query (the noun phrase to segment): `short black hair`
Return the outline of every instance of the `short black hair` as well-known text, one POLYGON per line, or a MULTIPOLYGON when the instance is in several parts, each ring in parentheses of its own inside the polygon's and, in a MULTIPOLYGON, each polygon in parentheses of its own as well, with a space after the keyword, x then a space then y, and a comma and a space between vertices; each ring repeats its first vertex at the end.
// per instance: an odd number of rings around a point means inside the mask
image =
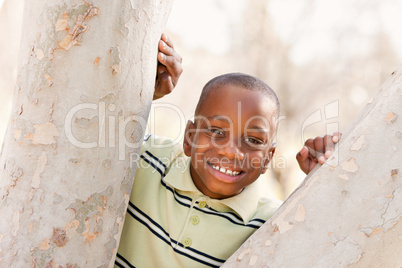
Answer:
POLYGON ((247 74, 241 73, 228 73, 216 77, 210 80, 204 87, 202 91, 195 111, 195 115, 199 115, 198 114, 204 102, 213 88, 217 88, 221 87, 225 85, 232 85, 244 88, 245 89, 262 92, 264 94, 271 100, 275 107, 273 116, 276 120, 275 128, 279 120, 278 120, 280 113, 280 104, 277 96, 273 90, 263 81, 253 76, 247 74))

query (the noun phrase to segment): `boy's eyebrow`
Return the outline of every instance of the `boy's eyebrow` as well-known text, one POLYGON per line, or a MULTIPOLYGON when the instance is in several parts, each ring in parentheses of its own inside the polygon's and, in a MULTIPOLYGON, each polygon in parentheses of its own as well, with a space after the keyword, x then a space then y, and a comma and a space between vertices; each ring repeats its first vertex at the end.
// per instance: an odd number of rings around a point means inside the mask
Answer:
MULTIPOLYGON (((209 120, 213 120, 229 122, 232 120, 229 117, 221 115, 211 115, 213 116, 209 116, 205 118, 209 120)), ((254 130, 260 132, 268 133, 270 132, 270 128, 261 127, 261 126, 252 124, 254 125, 248 125, 248 130, 254 130)))
POLYGON ((230 122, 230 118, 226 116, 218 115, 214 115, 206 117, 206 118, 210 120, 214 120, 223 121, 230 122))
POLYGON ((266 128, 258 126, 252 126, 248 128, 248 131, 256 131, 260 132, 269 133, 270 131, 270 129, 268 128, 266 128))

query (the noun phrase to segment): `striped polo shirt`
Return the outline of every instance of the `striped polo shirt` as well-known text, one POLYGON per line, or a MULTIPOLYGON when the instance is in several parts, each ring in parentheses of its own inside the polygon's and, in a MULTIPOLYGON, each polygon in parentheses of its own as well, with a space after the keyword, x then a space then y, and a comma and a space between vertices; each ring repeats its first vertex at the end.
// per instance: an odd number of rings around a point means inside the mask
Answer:
POLYGON ((279 200, 259 197, 258 180, 244 189, 241 193, 233 197, 221 200, 209 198, 198 190, 191 179, 189 165, 189 158, 184 155, 181 144, 174 145, 170 139, 147 137, 142 148, 127 212, 117 256, 114 267, 161 267, 165 268, 174 267, 219 267, 239 248, 242 243, 274 213, 281 204, 279 200))

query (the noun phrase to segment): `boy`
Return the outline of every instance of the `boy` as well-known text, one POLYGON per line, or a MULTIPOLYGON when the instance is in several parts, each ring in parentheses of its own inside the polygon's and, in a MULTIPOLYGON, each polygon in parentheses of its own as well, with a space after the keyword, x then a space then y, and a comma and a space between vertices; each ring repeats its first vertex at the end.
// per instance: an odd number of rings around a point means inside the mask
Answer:
MULTIPOLYGON (((138 166, 115 266, 124 267, 218 267, 258 228, 270 217, 280 205, 279 201, 258 196, 258 177, 266 171, 275 151, 276 146, 274 142, 279 116, 279 102, 274 92, 263 81, 248 75, 235 73, 216 77, 205 85, 195 112, 194 122, 189 122, 186 128, 183 146, 173 145, 169 139, 147 137, 141 151, 141 159, 138 166)), ((164 67, 164 73, 158 71, 158 75, 164 74, 167 81, 176 81, 180 75, 178 64, 181 60, 168 39, 161 37, 167 43, 160 49, 165 57, 159 57, 164 67), (170 64, 166 61, 170 57, 170 64)), ((321 160, 321 156, 312 157, 305 147, 300 153, 301 167, 307 167, 306 171, 315 165, 316 158, 321 160)), ((157 97, 163 97, 160 88, 157 82, 156 93, 157 97)), ((318 145, 324 145, 323 138, 316 138, 318 145)), ((169 93, 175 85, 167 83, 170 87, 169 93)), ((327 148, 334 144, 328 140, 327 148)))

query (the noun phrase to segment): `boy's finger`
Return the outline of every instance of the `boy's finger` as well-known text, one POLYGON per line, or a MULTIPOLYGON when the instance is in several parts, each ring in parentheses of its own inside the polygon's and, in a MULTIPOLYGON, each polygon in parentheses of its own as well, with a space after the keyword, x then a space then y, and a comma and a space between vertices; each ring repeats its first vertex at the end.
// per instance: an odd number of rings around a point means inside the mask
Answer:
POLYGON ((330 135, 325 135, 323 139, 324 143, 325 153, 325 158, 328 159, 332 154, 334 150, 334 143, 332 139, 334 137, 330 135))
POLYGON ((167 56, 173 56, 178 62, 182 63, 182 59, 181 55, 177 53, 174 49, 175 48, 170 47, 167 43, 162 40, 160 40, 158 45, 159 51, 166 55, 167 56))
POLYGON ((335 143, 339 142, 340 138, 341 140, 342 133, 338 132, 334 132, 336 133, 333 133, 332 141, 335 143))
POLYGON ((159 50, 163 52, 168 55, 175 55, 175 52, 177 55, 177 53, 174 48, 168 45, 168 43, 163 40, 159 40, 159 42, 158 46, 159 50))
POLYGON ((304 145, 305 145, 305 146, 308 150, 312 157, 316 157, 315 147, 314 145, 314 141, 313 139, 310 139, 306 140, 306 141, 304 145))
POLYGON ((165 65, 166 57, 167 57, 164 53, 160 52, 158 52, 157 58, 158 56, 158 60, 161 64, 165 65))
POLYGON ((173 43, 167 35, 168 34, 163 33, 161 37, 161 38, 169 47, 174 48, 174 47, 173 43))
MULTIPOLYGON (((167 57, 171 57, 172 61, 173 61, 177 62, 181 64, 182 62, 182 57, 173 49, 169 47, 161 40, 159 42, 159 53, 161 53, 167 57)), ((168 62, 160 62, 167 66, 170 63, 168 62)))
POLYGON ((167 45, 163 40, 160 40, 158 45, 159 51, 164 53, 166 55, 170 56, 172 55, 174 50, 167 45))
POLYGON ((309 168, 311 160, 309 157, 309 150, 306 146, 302 146, 304 147, 297 153, 296 158, 297 161, 301 170, 305 173, 307 174, 309 172, 309 168))
POLYGON ((163 55, 158 56, 158 58, 162 64, 166 67, 168 72, 170 73, 174 80, 180 76, 183 70, 182 65, 178 62, 176 58, 172 56, 167 56, 162 53, 158 53, 163 55))
POLYGON ((300 153, 302 157, 302 159, 309 162, 310 158, 309 155, 309 151, 308 147, 304 146, 303 147, 300 151, 300 153))
POLYGON ((316 152, 316 157, 319 163, 322 164, 325 162, 324 152, 325 148, 323 138, 321 137, 319 137, 314 139, 314 149, 316 152))
POLYGON ((296 156, 297 160, 301 160, 304 161, 304 160, 308 159, 309 150, 308 149, 306 146, 302 146, 304 147, 298 152, 296 156))

